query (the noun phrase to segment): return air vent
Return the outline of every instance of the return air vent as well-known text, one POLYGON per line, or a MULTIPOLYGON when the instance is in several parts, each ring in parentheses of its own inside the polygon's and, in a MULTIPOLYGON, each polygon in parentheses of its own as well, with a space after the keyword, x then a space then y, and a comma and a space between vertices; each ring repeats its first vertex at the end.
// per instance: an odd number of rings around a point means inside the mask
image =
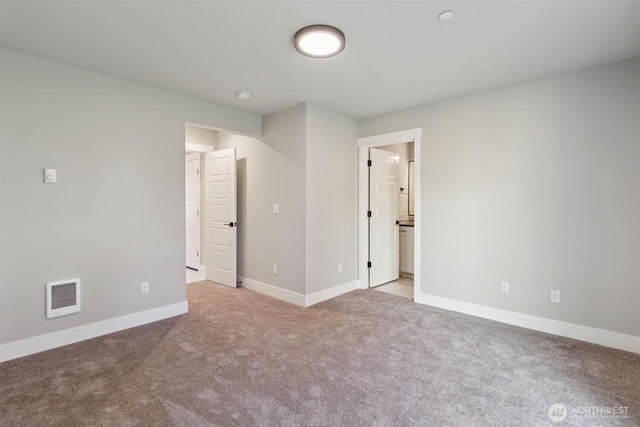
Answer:
POLYGON ((47 318, 52 318, 75 313, 80 311, 80 279, 72 279, 56 282, 51 282, 46 284, 47 303, 46 311, 47 318))

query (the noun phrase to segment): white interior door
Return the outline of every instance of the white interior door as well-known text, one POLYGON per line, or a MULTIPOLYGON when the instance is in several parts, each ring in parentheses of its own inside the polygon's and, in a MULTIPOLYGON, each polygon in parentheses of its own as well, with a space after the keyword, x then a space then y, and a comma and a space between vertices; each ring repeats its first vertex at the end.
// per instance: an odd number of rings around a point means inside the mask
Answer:
POLYGON ((235 148, 205 153, 205 191, 206 199, 205 204, 206 242, 206 267, 205 276, 207 280, 229 286, 236 287, 237 246, 236 179, 236 157, 235 148))
POLYGON ((196 270, 200 270, 200 189, 201 185, 200 180, 200 154, 189 154, 185 156, 185 176, 186 186, 185 190, 186 200, 186 266, 196 270))
POLYGON ((370 148, 370 154, 371 165, 369 175, 369 208, 371 215, 369 222, 369 259, 371 263, 369 271, 369 286, 374 287, 395 280, 399 278, 399 232, 397 222, 397 206, 399 195, 399 155, 394 153, 375 148, 370 148))

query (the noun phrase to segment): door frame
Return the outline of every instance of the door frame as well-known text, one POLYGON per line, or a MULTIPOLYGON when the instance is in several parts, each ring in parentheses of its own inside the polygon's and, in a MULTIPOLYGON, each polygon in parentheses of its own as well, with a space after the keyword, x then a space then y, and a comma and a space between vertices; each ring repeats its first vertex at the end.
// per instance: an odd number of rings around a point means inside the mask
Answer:
MULTIPOLYGON (((200 182, 201 192, 204 188, 204 184, 203 180, 204 174, 203 161, 205 153, 215 151, 214 147, 208 145, 193 143, 189 143, 185 142, 185 154, 189 153, 200 154, 201 158, 200 163, 200 182)), ((204 240, 201 232, 200 247, 200 264, 198 272, 204 271, 205 266, 203 262, 203 254, 202 247, 206 245, 206 238, 208 234, 204 233, 204 240)), ((201 196, 200 205, 200 209, 201 213, 200 218, 200 229, 204 230, 204 215, 202 209, 202 198, 201 196)), ((194 125, 188 125, 195 127, 194 125)), ((185 219, 185 225, 186 223, 186 217, 185 219)))
POLYGON ((414 302, 421 303, 420 258, 420 216, 421 210, 420 195, 421 167, 420 156, 421 150, 420 143, 422 135, 422 127, 407 130, 358 138, 359 156, 358 162, 359 178, 359 206, 358 210, 359 228, 359 289, 369 289, 368 280, 369 273, 367 267, 369 242, 367 213, 369 192, 368 168, 367 163, 369 152, 369 148, 401 143, 414 142, 414 230, 414 278, 414 302))
MULTIPOLYGON (((202 249, 201 233, 202 223, 202 219, 200 214, 202 210, 201 207, 202 202, 201 198, 201 194, 202 178, 200 173, 202 160, 201 159, 201 153, 196 152, 192 152, 185 155, 185 164, 189 161, 197 160, 197 167, 198 171, 197 176, 197 191, 196 198, 197 202, 196 206, 197 212, 197 235, 196 239, 197 243, 197 253, 196 257, 198 263, 196 271, 200 271, 202 267, 201 259, 202 249)), ((187 266, 188 269, 192 267, 187 266)), ((186 219, 185 222, 186 225, 186 219)))

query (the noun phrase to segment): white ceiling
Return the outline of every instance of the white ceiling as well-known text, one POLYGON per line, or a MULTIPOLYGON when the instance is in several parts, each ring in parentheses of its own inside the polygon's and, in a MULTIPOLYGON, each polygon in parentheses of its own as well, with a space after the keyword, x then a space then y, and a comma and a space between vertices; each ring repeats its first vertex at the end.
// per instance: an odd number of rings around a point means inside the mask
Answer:
POLYGON ((260 115, 268 114, 306 101, 359 119, 556 74, 640 56, 640 0, 540 0, 392 1, 380 2, 358 1, 226 1, 90 1, 1 1, 1 46, 260 115), (346 49, 339 56, 323 60, 304 57, 293 49, 292 38, 297 29, 317 22, 339 27, 347 35, 346 49), (234 94, 239 88, 253 91, 251 101, 239 101, 234 94), (454 10, 454 19, 442 23, 436 16, 444 10, 454 10))

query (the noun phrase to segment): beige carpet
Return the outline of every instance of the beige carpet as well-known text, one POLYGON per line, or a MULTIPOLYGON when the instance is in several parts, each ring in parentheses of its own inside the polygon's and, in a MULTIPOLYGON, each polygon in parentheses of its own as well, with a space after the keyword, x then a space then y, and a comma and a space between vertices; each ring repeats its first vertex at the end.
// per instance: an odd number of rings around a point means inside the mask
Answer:
POLYGON ((306 310, 241 288, 232 289, 205 282, 188 285, 190 314, 0 364, 0 426, 159 426, 168 425, 191 426, 425 426, 640 425, 640 356, 420 305, 401 297, 373 291, 355 291, 306 310), (590 415, 579 412, 591 407, 628 408, 626 414, 590 415), (558 425, 549 419, 549 406, 561 402, 568 414, 558 425))

